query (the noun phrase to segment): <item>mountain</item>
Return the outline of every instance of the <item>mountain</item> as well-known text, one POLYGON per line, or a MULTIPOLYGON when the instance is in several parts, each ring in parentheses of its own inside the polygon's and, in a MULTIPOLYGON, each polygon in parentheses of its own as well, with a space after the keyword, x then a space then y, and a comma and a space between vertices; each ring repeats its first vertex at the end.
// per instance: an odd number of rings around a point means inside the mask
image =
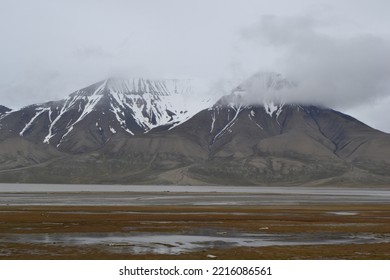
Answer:
POLYGON ((10 111, 12 110, 2 105, 0 105, 0 116, 10 111))
MULTIPOLYGON (((347 115, 329 108, 307 104, 283 103, 283 90, 296 85, 278 74, 264 73, 255 75, 232 90, 230 94, 222 97, 211 106, 207 100, 199 100, 193 111, 189 109, 198 95, 187 87, 177 82, 167 90, 161 90, 164 86, 134 87, 134 82, 106 80, 71 94, 68 99, 31 106, 6 114, 0 121, 1 137, 0 148, 7 144, 9 153, 0 155, 0 181, 93 183, 150 184, 219 184, 238 185, 345 184, 349 185, 372 184, 388 184, 390 180, 390 135, 374 129, 347 115), (21 150, 17 140, 36 148, 32 157, 28 157, 28 149, 21 150), (174 102, 181 94, 190 97, 188 109, 185 102, 174 102)), ((138 80, 138 85, 149 83, 138 80)))
POLYGON ((111 78, 97 83, 72 93, 66 99, 58 101, 31 105, 3 116, 1 135, 7 138, 19 135, 35 143, 45 143, 56 147, 63 152, 80 153, 94 150, 102 146, 115 134, 124 134, 128 136, 143 134, 155 128, 166 130, 183 122, 202 109, 206 108, 210 104, 210 99, 195 99, 191 98, 195 93, 195 85, 189 80, 161 80, 131 79, 127 80, 111 78))

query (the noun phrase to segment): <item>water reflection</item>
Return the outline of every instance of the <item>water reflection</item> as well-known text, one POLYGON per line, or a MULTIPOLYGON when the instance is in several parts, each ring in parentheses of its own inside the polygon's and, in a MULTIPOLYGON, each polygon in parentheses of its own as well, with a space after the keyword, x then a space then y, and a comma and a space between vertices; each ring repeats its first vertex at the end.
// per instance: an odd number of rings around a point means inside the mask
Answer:
POLYGON ((390 235, 362 234, 315 233, 293 234, 268 234, 262 233, 256 234, 227 232, 222 236, 215 232, 214 235, 201 235, 191 234, 187 235, 177 234, 146 234, 118 233, 58 234, 59 233, 51 234, 47 233, 43 234, 16 234, 0 235, 0 242, 6 242, 32 244, 42 243, 47 244, 59 244, 65 246, 99 246, 111 252, 135 254, 178 254, 186 252, 203 250, 215 248, 244 247, 250 247, 298 245, 350 244, 388 242, 390 241, 390 235))

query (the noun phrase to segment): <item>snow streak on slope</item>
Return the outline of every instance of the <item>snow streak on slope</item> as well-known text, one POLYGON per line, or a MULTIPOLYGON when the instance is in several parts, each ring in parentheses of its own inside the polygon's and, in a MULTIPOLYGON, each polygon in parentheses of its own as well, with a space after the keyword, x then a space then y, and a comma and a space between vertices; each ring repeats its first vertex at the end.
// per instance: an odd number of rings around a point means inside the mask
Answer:
MULTIPOLYGON (((26 131, 30 128, 34 121, 35 120, 43 113, 49 110, 48 108, 45 108, 37 112, 33 118, 28 122, 19 134, 21 135, 19 136, 23 136, 26 131)), ((42 108, 37 108, 38 110, 42 108)))
POLYGON ((72 124, 71 129, 73 129, 73 127, 76 123, 80 122, 83 118, 94 110, 96 105, 102 97, 101 91, 102 92, 106 84, 106 81, 105 81, 96 89, 92 95, 88 96, 84 99, 86 102, 86 104, 85 104, 82 112, 78 119, 72 124))
POLYGON ((249 119, 255 123, 257 127, 259 127, 262 131, 263 129, 263 127, 254 120, 253 117, 255 117, 255 113, 252 109, 251 111, 248 115, 249 119))
MULTIPOLYGON (((65 128, 66 130, 61 139, 59 145, 64 137, 70 133, 73 129, 74 125, 81 121, 87 115, 92 112, 95 106, 99 101, 102 96, 100 93, 103 89, 106 83, 102 83, 93 93, 91 96, 79 96, 80 90, 75 94, 66 100, 57 117, 53 121, 51 117, 52 113, 50 108, 49 116, 50 124, 48 133, 43 142, 49 144, 52 137, 56 134, 54 131, 56 128, 56 124, 64 115, 64 113, 68 112, 76 107, 78 108, 78 112, 82 112, 81 113, 75 122, 68 122, 68 124, 65 128), (83 107, 81 100, 85 103, 83 107)), ((56 109, 58 110, 58 106, 56 109)))
POLYGON ((209 133, 212 133, 214 129, 214 125, 216 120, 216 114, 215 109, 210 108, 209 111, 211 111, 211 115, 212 121, 210 131, 209 133))
MULTIPOLYGON (((222 136, 228 131, 231 129, 231 128, 235 123, 240 112, 244 109, 242 105, 237 106, 239 107, 233 107, 235 106, 230 107, 235 111, 235 113, 234 117, 230 120, 229 121, 222 130, 218 132, 215 136, 212 141, 212 144, 214 144, 217 139, 222 136)), ((229 117, 229 114, 228 115, 229 117)))
POLYGON ((62 135, 61 139, 57 145, 57 147, 61 144, 66 136, 73 130, 75 125, 81 121, 90 113, 95 109, 95 107, 99 101, 102 97, 102 91, 103 91, 106 84, 105 80, 93 93, 93 94, 89 96, 85 96, 84 99, 85 103, 83 109, 80 105, 81 105, 79 102, 79 112, 80 110, 82 112, 80 116, 79 116, 77 120, 70 124, 68 123, 67 128, 66 126, 67 131, 62 135))

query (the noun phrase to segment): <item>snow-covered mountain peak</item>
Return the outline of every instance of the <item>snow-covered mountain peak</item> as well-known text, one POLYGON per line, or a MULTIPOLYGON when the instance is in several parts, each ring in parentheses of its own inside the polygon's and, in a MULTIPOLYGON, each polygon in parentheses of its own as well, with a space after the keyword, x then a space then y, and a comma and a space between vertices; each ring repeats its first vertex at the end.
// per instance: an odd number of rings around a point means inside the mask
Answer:
POLYGON ((266 113, 272 117, 274 116, 278 117, 281 112, 285 102, 284 94, 286 94, 287 90, 296 86, 295 83, 288 80, 279 73, 267 72, 258 72, 233 89, 230 95, 226 96, 220 100, 219 104, 221 105, 238 108, 237 107, 263 106, 266 113))
POLYGON ((205 99, 194 100, 202 91, 197 81, 188 79, 161 79, 157 80, 153 79, 135 78, 126 79, 118 78, 109 78, 71 94, 66 103, 74 103, 73 100, 80 99, 85 106, 90 107, 88 113, 96 107, 101 107, 108 108, 108 111, 114 114, 116 119, 122 128, 130 134, 134 134, 127 124, 130 120, 134 120, 144 133, 155 127, 163 125, 178 125, 200 111, 210 106, 213 100, 205 99))
POLYGON ((108 91, 113 93, 132 94, 139 94, 137 95, 149 94, 161 96, 165 96, 175 94, 186 93, 190 88, 190 83, 186 81, 176 80, 156 80, 140 78, 123 79, 117 78, 110 78, 105 81, 105 86, 108 91))
POLYGON ((198 97, 200 93, 204 93, 207 91, 208 87, 205 81, 194 79, 156 79, 134 78, 108 78, 108 79, 98 82, 87 87, 74 92, 69 96, 72 97, 76 95, 81 96, 104 95, 111 94, 141 95, 148 94, 158 96, 181 95, 188 96, 193 95, 198 97))
POLYGON ((171 128, 180 124, 202 110, 211 106, 215 101, 210 98, 202 98, 204 92, 201 83, 195 80, 185 79, 166 79, 158 80, 139 78, 124 79, 116 78, 111 78, 96 83, 72 93, 66 98, 62 100, 40 104, 34 104, 10 113, 10 114, 22 116, 16 132, 21 136, 26 137, 35 133, 39 134, 42 142, 48 144, 53 144, 58 147, 77 134, 80 129, 90 131, 96 141, 106 142, 113 134, 122 133, 133 135, 146 133, 155 128, 161 126, 165 129, 171 128), (36 131, 39 126, 40 132, 36 131))

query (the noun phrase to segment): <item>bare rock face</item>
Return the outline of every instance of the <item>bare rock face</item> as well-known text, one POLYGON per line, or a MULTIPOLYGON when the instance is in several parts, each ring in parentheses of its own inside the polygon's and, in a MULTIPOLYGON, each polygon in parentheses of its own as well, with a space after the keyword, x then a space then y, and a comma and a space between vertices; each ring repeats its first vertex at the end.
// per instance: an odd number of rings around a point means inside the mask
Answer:
POLYGON ((31 182, 153 184, 222 184, 226 185, 289 184, 388 184, 390 180, 390 135, 374 129, 351 117, 331 109, 309 104, 296 104, 284 102, 282 90, 296 86, 280 75, 269 73, 255 75, 215 102, 197 98, 197 90, 189 81, 169 80, 156 81, 140 79, 121 80, 108 79, 75 92, 64 100, 29 106, 17 111, 0 110, 0 180, 10 182, 16 181, 31 182))

